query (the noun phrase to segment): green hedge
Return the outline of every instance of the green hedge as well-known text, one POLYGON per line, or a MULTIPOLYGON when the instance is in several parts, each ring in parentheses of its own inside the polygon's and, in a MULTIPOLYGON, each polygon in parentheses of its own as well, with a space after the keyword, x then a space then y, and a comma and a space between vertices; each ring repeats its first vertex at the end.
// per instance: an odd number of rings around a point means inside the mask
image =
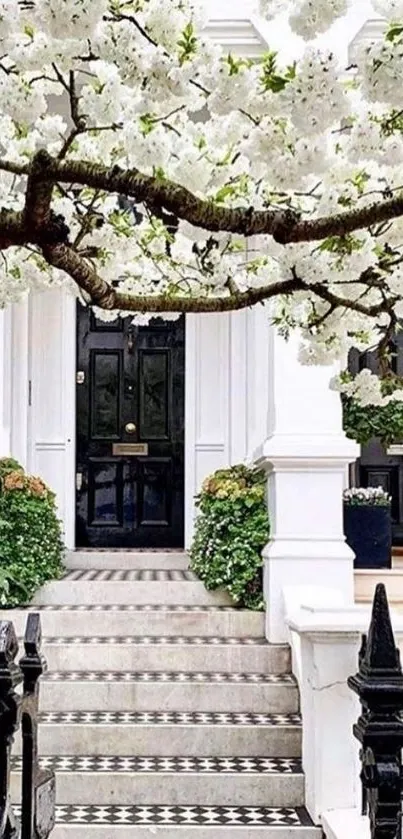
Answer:
POLYGON ((63 569, 62 563, 64 550, 60 523, 58 519, 54 494, 41 479, 26 475, 20 465, 12 458, 1 458, 0 463, 0 605, 10 607, 28 603, 37 589, 46 581, 59 577, 63 569))
POLYGON ((265 475, 259 470, 241 465, 218 471, 204 481, 201 492, 197 499, 199 514, 196 521, 194 538, 190 553, 191 567, 208 589, 225 588, 240 607, 261 610, 264 606, 262 584, 262 551, 269 538, 269 524, 265 500, 265 475))

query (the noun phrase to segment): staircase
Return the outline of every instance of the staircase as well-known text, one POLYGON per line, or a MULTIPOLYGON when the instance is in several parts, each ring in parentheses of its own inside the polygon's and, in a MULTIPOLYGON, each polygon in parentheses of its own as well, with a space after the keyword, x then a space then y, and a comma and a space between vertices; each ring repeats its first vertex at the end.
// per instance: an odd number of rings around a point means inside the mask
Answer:
MULTIPOLYGON (((264 615, 232 608, 225 593, 209 593, 188 569, 186 555, 173 552, 87 552, 70 553, 65 578, 44 586, 35 599, 41 613, 48 672, 42 679, 39 748, 43 765, 53 767, 57 775, 57 817, 52 839, 249 839, 320 839, 320 830, 314 827, 304 807, 304 779, 301 767, 301 726, 297 688, 290 671, 290 653, 286 645, 269 645, 264 641, 264 615)), ((12 797, 18 802, 21 779, 21 744, 17 737, 12 767, 12 797)), ((19 635, 23 634, 27 611, 17 610, 11 614, 19 635)))

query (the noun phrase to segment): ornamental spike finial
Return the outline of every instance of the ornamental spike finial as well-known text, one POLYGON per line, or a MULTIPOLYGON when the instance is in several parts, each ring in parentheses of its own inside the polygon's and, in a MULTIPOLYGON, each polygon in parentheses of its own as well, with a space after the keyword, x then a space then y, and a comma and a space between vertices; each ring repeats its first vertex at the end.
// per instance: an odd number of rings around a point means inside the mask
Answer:
POLYGON ((396 675, 402 673, 399 654, 395 644, 388 602, 384 583, 377 583, 373 603, 371 620, 361 666, 361 672, 370 675, 380 671, 394 671, 396 675))

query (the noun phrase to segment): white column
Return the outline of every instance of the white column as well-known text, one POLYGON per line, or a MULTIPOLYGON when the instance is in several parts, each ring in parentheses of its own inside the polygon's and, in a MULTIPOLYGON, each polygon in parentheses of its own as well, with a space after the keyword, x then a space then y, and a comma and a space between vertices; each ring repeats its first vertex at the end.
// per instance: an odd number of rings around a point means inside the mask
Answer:
POLYGON ((298 337, 286 342, 270 329, 268 437, 257 453, 257 461, 268 473, 268 504, 272 538, 264 551, 264 589, 267 606, 266 635, 271 642, 287 640, 283 591, 285 586, 296 585, 331 587, 341 593, 346 604, 353 602, 353 555, 343 539, 342 494, 348 464, 358 457, 358 446, 346 438, 342 430, 340 397, 329 389, 329 380, 333 372, 331 367, 305 367, 298 362, 298 337))
POLYGON ((0 310, 0 456, 10 455, 10 419, 11 391, 11 329, 10 308, 0 310))

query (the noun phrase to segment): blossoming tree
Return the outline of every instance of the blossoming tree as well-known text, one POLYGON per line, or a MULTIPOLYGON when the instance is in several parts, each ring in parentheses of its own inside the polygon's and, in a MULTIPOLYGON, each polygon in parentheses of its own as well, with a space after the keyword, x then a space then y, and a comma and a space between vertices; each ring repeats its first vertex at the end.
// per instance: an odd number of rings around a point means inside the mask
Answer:
MULTIPOLYGON (((307 42, 301 59, 287 67, 273 51, 254 63, 225 54, 204 35, 202 13, 188 0, 0 0, 0 301, 0 306, 18 300, 30 290, 65 282, 104 319, 131 312, 140 322, 155 313, 171 318, 182 312, 217 312, 243 308, 275 298, 274 321, 284 334, 296 327, 302 332, 301 360, 322 364, 345 355, 352 346, 362 349, 378 345, 384 366, 389 342, 403 314, 403 0, 374 0, 374 9, 385 18, 384 38, 363 48, 354 68, 341 67, 333 53, 317 48, 316 38, 348 11, 349 0, 265 0, 263 13, 269 18, 288 11, 290 27, 307 42)), ((382 400, 378 379, 367 374, 344 387, 370 401, 382 400)))

